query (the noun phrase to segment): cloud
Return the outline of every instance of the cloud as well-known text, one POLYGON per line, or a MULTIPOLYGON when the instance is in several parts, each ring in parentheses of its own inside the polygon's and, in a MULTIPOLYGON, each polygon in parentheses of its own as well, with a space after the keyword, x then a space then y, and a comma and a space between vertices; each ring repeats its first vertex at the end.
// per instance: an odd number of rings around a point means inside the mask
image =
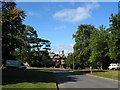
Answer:
POLYGON ((91 17, 92 11, 94 9, 99 7, 99 4, 95 2, 91 2, 93 3, 85 3, 85 6, 83 7, 78 7, 75 9, 64 9, 55 13, 53 16, 53 18, 60 21, 75 22, 81 21, 91 17))
POLYGON ((32 16, 38 16, 40 14, 36 13, 38 12, 28 11, 27 15, 32 16))
POLYGON ((32 12, 28 12, 29 15, 33 15, 33 13, 32 12))
POLYGON ((52 52, 58 52, 64 50, 65 50, 65 52, 66 54, 66 51, 71 52, 73 52, 73 48, 74 44, 69 44, 71 45, 62 45, 54 47, 52 47, 52 52))
POLYGON ((65 26, 58 26, 60 27, 55 27, 55 30, 62 30, 68 28, 65 26))

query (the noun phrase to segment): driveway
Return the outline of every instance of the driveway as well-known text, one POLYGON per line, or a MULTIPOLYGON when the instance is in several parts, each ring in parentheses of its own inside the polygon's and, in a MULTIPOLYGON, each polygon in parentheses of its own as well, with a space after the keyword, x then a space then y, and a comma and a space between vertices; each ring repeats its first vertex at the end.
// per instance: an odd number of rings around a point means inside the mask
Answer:
POLYGON ((57 69, 53 69, 55 75, 55 79, 57 83, 59 88, 112 88, 112 90, 119 90, 115 88, 118 88, 118 82, 116 81, 108 80, 100 78, 94 77, 95 76, 90 76, 83 74, 79 72, 70 72, 66 70, 57 69))

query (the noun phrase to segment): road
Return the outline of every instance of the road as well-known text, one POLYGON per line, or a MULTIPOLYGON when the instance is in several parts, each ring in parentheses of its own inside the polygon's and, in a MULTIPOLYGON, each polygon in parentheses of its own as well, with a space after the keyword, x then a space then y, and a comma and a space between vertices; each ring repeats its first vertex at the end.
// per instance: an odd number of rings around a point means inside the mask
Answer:
POLYGON ((110 80, 106 79, 103 79, 91 76, 85 75, 86 74, 82 74, 79 72, 70 72, 65 70, 57 69, 52 69, 54 70, 55 78, 56 82, 58 83, 58 87, 61 88, 118 88, 118 83, 119 82, 110 80))

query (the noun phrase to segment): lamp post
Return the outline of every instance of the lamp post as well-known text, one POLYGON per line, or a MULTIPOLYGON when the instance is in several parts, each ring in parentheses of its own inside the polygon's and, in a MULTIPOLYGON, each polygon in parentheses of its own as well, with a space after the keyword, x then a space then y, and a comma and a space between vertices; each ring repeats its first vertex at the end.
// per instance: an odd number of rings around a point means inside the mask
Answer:
POLYGON ((74 64, 75 56, 73 56, 73 72, 74 70, 74 64))

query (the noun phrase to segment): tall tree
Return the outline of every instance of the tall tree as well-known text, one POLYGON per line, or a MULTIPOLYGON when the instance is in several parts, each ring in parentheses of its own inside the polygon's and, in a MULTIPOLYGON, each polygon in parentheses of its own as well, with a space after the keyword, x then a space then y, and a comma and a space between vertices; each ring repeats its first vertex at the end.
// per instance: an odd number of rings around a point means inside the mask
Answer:
POLYGON ((16 7, 16 3, 12 2, 2 2, 2 36, 3 40, 2 44, 3 54, 2 52, 3 59, 4 61, 8 59, 15 59, 20 60, 24 62, 26 62, 26 61, 31 63, 33 62, 38 64, 42 58, 43 55, 47 57, 48 57, 46 53, 48 53, 48 50, 50 50, 50 42, 49 40, 45 40, 40 38, 38 38, 37 32, 33 27, 26 25, 22 24, 23 20, 24 20, 26 15, 25 14, 23 10, 19 9, 16 7))
POLYGON ((88 48, 90 49, 91 53, 89 59, 89 61, 92 65, 97 67, 97 66, 101 67, 102 70, 102 67, 107 68, 108 66, 111 62, 108 55, 109 50, 108 43, 109 37, 108 39, 109 35, 108 30, 107 32, 105 26, 101 25, 103 26, 99 27, 99 29, 94 29, 91 34, 90 37, 89 41, 90 41, 89 47, 88 48))
POLYGON ((14 53, 16 46, 17 48, 22 46, 20 45, 23 45, 23 41, 19 40, 19 38, 17 36, 23 31, 25 27, 22 23, 22 22, 25 18, 25 14, 24 11, 21 10, 16 8, 16 4, 13 2, 2 2, 2 39, 3 37, 2 45, 3 53, 2 51, 3 55, 3 59, 5 60, 8 59, 14 59, 15 57, 13 55, 13 51, 14 53))
POLYGON ((89 41, 90 35, 92 30, 96 28, 92 25, 80 25, 79 27, 78 25, 78 30, 77 31, 73 36, 74 39, 75 37, 75 42, 76 42, 74 46, 74 52, 75 58, 75 62, 78 62, 75 64, 78 64, 84 67, 84 66, 88 65, 87 59, 88 61, 90 53, 90 52, 87 48, 89 45, 89 41))
MULTIPOLYGON (((19 39, 23 41, 23 45, 21 45, 21 47, 16 48, 14 54, 15 57, 16 55, 16 59, 20 60, 24 62, 27 61, 27 62, 33 59, 34 60, 33 58, 34 56, 31 51, 31 47, 32 49, 31 44, 33 44, 33 40, 37 38, 37 33, 35 29, 34 31, 34 28, 30 26, 25 26, 24 32, 23 30, 22 33, 21 32, 18 36, 19 39), (33 39, 32 41, 30 40, 33 39)), ((35 44, 35 41, 34 42, 35 44)))
POLYGON ((112 14, 110 18, 110 23, 111 21, 110 28, 107 30, 109 30, 111 34, 109 38, 110 38, 109 43, 110 50, 109 53, 110 57, 113 61, 114 62, 120 62, 119 58, 120 60, 120 13, 119 13, 115 15, 112 14))
POLYGON ((69 53, 67 57, 67 62, 66 60, 67 67, 69 67, 73 68, 74 60, 73 62, 74 58, 74 53, 69 53))

